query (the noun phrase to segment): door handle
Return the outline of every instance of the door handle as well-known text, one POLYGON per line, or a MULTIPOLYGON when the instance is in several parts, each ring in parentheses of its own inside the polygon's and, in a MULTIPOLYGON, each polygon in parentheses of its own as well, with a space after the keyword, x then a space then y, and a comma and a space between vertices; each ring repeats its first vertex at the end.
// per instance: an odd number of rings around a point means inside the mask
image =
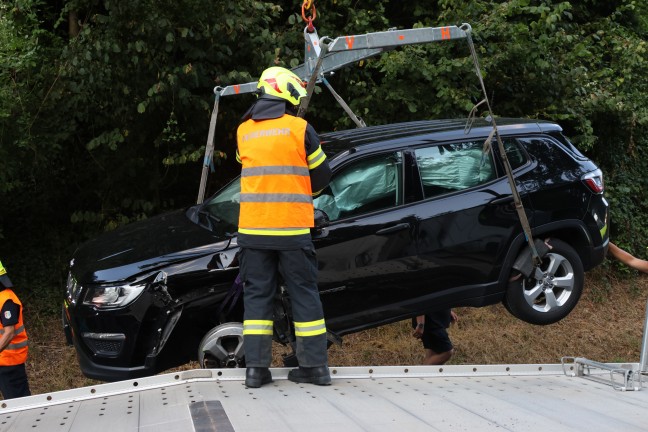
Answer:
POLYGON ((488 202, 488 205, 498 205, 511 203, 515 200, 514 199, 512 195, 508 195, 510 196, 500 197, 502 198, 496 198, 488 202))
POLYGON ((410 228, 410 224, 408 223, 400 223, 395 225, 381 229, 376 232, 377 235, 381 235, 393 233, 399 231, 410 228))

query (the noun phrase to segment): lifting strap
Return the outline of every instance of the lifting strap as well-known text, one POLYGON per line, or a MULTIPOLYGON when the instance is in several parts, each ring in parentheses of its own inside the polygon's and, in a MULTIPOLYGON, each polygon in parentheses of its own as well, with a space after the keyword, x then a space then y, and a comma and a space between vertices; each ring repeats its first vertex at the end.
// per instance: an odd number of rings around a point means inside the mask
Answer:
POLYGON ((328 81, 323 75, 321 78, 322 83, 327 87, 333 96, 336 100, 349 116, 356 124, 360 128, 367 126, 363 119, 357 116, 340 96, 337 94, 328 81))
POLYGON ((305 114, 311 99, 315 86, 317 80, 320 73, 319 72, 322 66, 323 60, 328 50, 328 44, 324 43, 323 40, 320 40, 320 46, 321 50, 317 59, 316 65, 313 69, 306 88, 307 95, 301 98, 297 116, 303 118, 305 114))
POLYGON ((484 144, 484 148, 492 148, 491 143, 494 137, 497 142, 499 151, 506 173, 507 177, 514 200, 514 204, 526 239, 531 251, 533 263, 537 268, 541 263, 541 259, 533 239, 531 229, 512 173, 512 169, 508 160, 505 149, 494 118, 481 73, 476 51, 469 31, 467 31, 467 39, 477 76, 483 93, 484 99, 476 105, 471 112, 466 128, 468 129, 474 118, 478 106, 485 102, 488 113, 488 120, 493 124, 493 129, 484 144))
POLYGON ((205 153, 203 164, 201 179, 197 201, 197 204, 201 204, 204 198, 207 181, 207 178, 210 167, 214 167, 213 166, 214 139, 219 103, 221 92, 221 87, 216 87, 214 91, 215 95, 214 107, 212 111, 205 153))
MULTIPOLYGON (((323 38, 318 42, 321 50, 317 58, 316 64, 312 72, 306 88, 307 95, 301 99, 297 115, 299 117, 304 117, 314 90, 315 85, 318 79, 324 84, 331 93, 335 99, 358 127, 366 127, 366 123, 358 116, 353 112, 349 106, 333 88, 323 74, 320 74, 323 60, 328 50, 327 38, 323 38)), ((310 33, 314 34, 315 38, 317 37, 317 33, 314 27, 310 33)))

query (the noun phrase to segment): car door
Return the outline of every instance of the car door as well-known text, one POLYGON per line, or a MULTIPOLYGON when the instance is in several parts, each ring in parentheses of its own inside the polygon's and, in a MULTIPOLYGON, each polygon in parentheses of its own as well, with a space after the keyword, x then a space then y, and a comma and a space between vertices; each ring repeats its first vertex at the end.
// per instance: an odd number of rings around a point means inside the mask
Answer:
MULTIPOLYGON (((518 217, 507 178, 496 171, 491 152, 483 152, 483 140, 467 140, 458 142, 430 145, 414 149, 415 157, 423 191, 423 200, 416 205, 415 212, 419 220, 417 236, 419 284, 410 292, 417 298, 419 307, 424 306, 430 308, 440 305, 446 306, 453 304, 480 305, 488 302, 487 296, 497 291, 497 281, 505 255, 513 237, 521 231, 518 217)), ((526 158, 521 162, 516 160, 516 166, 526 162, 526 158)))
POLYGON ((330 220, 330 225, 313 233, 313 240, 317 250, 319 272, 318 281, 328 327, 334 330, 342 328, 346 332, 383 319, 383 309, 400 299, 394 288, 403 284, 403 277, 416 259, 416 219, 411 209, 404 206, 404 185, 403 154, 399 151, 357 157, 334 171, 330 184, 315 201, 315 207, 325 212, 330 220))

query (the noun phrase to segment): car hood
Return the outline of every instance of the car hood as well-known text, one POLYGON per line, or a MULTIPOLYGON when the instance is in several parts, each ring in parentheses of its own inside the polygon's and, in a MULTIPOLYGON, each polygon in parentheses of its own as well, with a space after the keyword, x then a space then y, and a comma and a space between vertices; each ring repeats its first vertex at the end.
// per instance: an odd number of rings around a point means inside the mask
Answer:
POLYGON ((136 222, 103 234, 83 244, 76 250, 70 264, 70 271, 79 283, 103 283, 124 281, 142 274, 147 274, 167 265, 214 253, 229 246, 230 239, 215 236, 211 231, 190 221, 183 210, 180 210, 136 222))

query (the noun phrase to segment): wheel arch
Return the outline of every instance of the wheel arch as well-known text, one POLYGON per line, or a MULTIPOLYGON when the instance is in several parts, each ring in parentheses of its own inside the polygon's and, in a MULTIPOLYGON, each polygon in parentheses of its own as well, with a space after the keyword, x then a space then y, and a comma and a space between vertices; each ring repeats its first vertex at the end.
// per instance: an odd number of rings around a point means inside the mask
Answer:
MULTIPOLYGON (((579 220, 568 220, 549 223, 532 229, 532 236, 535 238, 557 238, 567 243, 574 248, 578 255, 585 271, 587 271, 594 267, 591 251, 593 247, 593 242, 584 223, 579 220)), ((503 265, 499 280, 500 285, 506 290, 511 269, 515 260, 528 245, 523 233, 520 233, 512 242, 503 265)))

